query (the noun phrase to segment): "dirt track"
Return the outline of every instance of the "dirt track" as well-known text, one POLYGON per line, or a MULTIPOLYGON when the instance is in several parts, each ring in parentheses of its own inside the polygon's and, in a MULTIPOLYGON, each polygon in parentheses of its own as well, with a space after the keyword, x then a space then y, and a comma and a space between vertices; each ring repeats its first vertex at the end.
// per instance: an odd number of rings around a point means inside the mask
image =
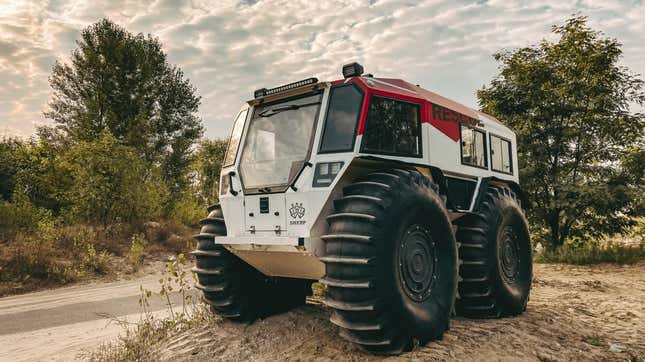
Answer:
MULTIPOLYGON (((544 361, 561 360, 627 360, 635 356, 645 359, 645 263, 631 266, 604 265, 589 267, 539 264, 535 266, 534 286, 527 312, 520 317, 496 320, 476 320, 454 319, 450 329, 441 341, 432 342, 391 360, 487 360, 493 361, 540 360, 544 361), (626 351, 621 353, 609 352, 609 343, 616 343, 626 346, 626 351)), ((368 355, 338 337, 336 329, 327 321, 329 311, 318 305, 309 305, 285 314, 274 316, 250 325, 241 325, 219 320, 215 324, 195 329, 161 342, 151 358, 155 360, 233 361, 280 360, 377 360, 382 358, 368 355)))
MULTIPOLYGON (((142 310, 138 302, 140 295, 140 286, 157 291, 159 274, 150 275, 127 281, 105 282, 96 282, 8 297, 0 298, 0 361, 71 361, 83 350, 95 348, 100 342, 116 338, 123 331, 123 327, 112 321, 107 315, 131 322, 138 322, 142 316, 142 310)), ((168 313, 166 306, 160 298, 151 298, 149 310, 158 317, 166 317, 168 313)), ((172 300, 178 304, 182 299, 173 293, 172 300)))

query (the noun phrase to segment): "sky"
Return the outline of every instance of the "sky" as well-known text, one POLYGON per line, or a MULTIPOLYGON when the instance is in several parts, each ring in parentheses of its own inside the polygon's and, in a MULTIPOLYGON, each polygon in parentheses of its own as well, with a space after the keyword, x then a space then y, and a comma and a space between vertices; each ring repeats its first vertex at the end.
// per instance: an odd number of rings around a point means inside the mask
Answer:
POLYGON ((551 26, 562 23, 574 13, 588 16, 592 27, 623 42, 623 64, 636 73, 645 74, 645 5, 642 0, 622 1, 607 0, 547 1, 495 0, 464 1, 460 0, 364 0, 347 1, 247 0, 193 1, 98 0, 36 1, 0 0, 0 136, 30 137, 39 125, 52 124, 42 115, 52 94, 47 80, 55 61, 67 61, 82 28, 105 16, 135 33, 151 33, 160 39, 171 63, 180 67, 202 97, 200 112, 208 138, 227 138, 235 114, 256 88, 268 88, 314 76, 322 80, 340 79, 342 64, 357 61, 364 65, 366 72, 379 77, 402 78, 474 108, 478 107, 474 92, 495 77, 498 66, 491 55, 498 51, 536 44, 543 38, 552 39, 551 26))

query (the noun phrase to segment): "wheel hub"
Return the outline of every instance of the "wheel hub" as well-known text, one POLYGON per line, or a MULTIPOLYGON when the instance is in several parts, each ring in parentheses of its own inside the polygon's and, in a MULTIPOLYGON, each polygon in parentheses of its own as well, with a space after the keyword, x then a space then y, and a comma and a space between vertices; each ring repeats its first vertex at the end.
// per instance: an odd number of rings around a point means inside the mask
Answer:
POLYGON ((510 282, 514 281, 519 271, 520 267, 519 248, 516 235, 511 226, 506 226, 503 231, 502 239, 499 245, 500 259, 501 267, 503 276, 510 282))
POLYGON ((420 225, 412 225, 406 231, 401 242, 398 259, 401 281, 408 296, 415 301, 419 302, 424 300, 429 296, 432 289, 433 282, 436 278, 437 259, 434 240, 433 241, 428 228, 420 225))

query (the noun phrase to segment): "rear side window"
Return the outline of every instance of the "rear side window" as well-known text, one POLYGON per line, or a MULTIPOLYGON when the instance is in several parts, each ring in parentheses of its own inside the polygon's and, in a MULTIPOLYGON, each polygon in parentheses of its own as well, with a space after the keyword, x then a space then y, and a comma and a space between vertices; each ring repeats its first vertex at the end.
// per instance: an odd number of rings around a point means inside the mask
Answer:
POLYGON ((460 130, 461 136, 461 158, 462 164, 487 169, 487 158, 485 136, 484 132, 461 124, 460 130))
POLYGON ((511 142, 507 140, 494 135, 490 135, 491 159, 491 169, 494 171, 510 174, 514 173, 513 172, 512 165, 511 146, 511 142))
POLYGON ((321 153, 352 151, 354 146, 355 135, 361 108, 363 95, 354 85, 350 84, 339 87, 333 88, 331 92, 329 107, 324 127, 322 140, 320 148, 321 153))
POLYGON ((420 107, 418 104, 405 102, 376 96, 372 96, 370 102, 363 139, 362 152, 394 155, 408 157, 422 157, 421 147, 420 116, 420 107))

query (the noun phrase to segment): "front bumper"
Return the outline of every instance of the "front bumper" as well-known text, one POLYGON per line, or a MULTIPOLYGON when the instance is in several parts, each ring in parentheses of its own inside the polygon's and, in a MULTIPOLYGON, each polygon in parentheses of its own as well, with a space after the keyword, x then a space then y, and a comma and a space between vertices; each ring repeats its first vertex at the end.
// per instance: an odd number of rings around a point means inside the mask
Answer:
POLYGON ((295 237, 291 237, 263 235, 253 235, 251 236, 236 236, 232 237, 226 236, 219 236, 215 237, 215 243, 225 245, 260 245, 283 246, 304 246, 304 238, 295 237))

